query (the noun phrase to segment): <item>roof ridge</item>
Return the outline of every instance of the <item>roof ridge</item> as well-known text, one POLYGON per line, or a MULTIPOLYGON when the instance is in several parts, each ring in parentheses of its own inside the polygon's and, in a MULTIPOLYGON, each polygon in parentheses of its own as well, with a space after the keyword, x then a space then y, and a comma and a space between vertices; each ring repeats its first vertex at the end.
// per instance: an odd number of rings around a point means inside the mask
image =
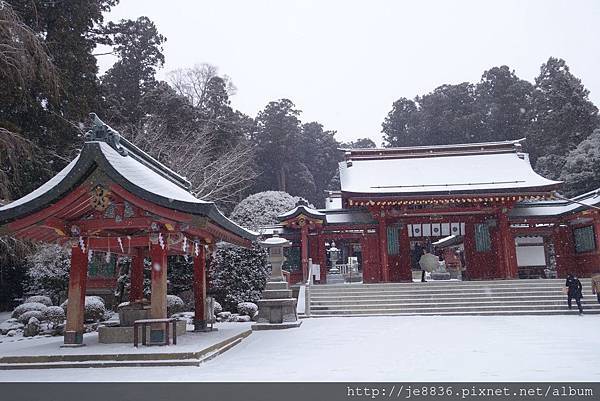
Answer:
POLYGON ((91 129, 84 135, 86 142, 96 142, 98 141, 107 143, 123 157, 131 156, 135 160, 151 169, 165 178, 189 192, 192 184, 184 177, 168 167, 153 157, 125 138, 117 131, 105 123, 94 113, 90 113, 90 117, 92 121, 91 129))
POLYGON ((340 148, 338 149, 345 152, 346 160, 398 158, 408 157, 431 156, 446 156, 493 153, 522 153, 522 143, 526 138, 515 140, 491 142, 470 143, 437 145, 402 147, 380 148, 360 148, 354 149, 340 148))

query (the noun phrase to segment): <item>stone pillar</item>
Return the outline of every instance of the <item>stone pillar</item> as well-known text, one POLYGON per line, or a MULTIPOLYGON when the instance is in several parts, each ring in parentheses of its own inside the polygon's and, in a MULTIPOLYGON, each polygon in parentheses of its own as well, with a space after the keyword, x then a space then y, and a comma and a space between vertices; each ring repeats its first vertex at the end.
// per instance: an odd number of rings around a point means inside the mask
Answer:
POLYGON ((195 304, 194 327, 194 331, 204 331, 207 327, 207 323, 205 313, 206 287, 206 253, 205 246, 201 244, 198 247, 198 255, 194 256, 193 263, 194 267, 193 272, 194 278, 193 287, 195 304))
POLYGON ((64 341, 64 345, 83 345, 85 299, 87 276, 88 261, 87 252, 87 241, 84 241, 84 250, 81 249, 80 245, 73 246, 71 250, 71 265, 69 273, 68 301, 67 308, 67 319, 65 328, 64 341))
POLYGON ((318 256, 316 260, 320 265, 320 280, 319 284, 326 284, 327 271, 326 250, 324 234, 322 230, 319 231, 317 240, 318 242, 318 256))
POLYGON ((301 262, 303 278, 303 282, 306 282, 308 275, 308 226, 305 221, 301 226, 301 262))
POLYGON ((380 255, 380 261, 382 274, 381 275, 383 282, 389 282, 389 271, 388 258, 387 231, 387 227, 385 219, 381 215, 378 219, 379 226, 378 235, 379 233, 380 255))
POLYGON ((143 284, 144 280, 144 256, 143 249, 139 248, 136 248, 132 257, 131 264, 131 282, 129 296, 129 301, 132 302, 140 300, 144 298, 144 288, 143 284))

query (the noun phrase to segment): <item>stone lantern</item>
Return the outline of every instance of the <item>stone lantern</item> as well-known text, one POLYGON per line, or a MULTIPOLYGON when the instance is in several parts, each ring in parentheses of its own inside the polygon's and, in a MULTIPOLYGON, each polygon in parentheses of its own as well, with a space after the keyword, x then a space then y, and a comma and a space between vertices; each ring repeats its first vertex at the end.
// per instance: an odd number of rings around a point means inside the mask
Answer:
POLYGON ((340 250, 335 246, 335 242, 332 241, 331 247, 328 250, 329 255, 331 263, 331 267, 329 271, 331 273, 339 273, 339 269, 337 268, 336 263, 339 259, 340 254, 340 250))
POLYGON ((285 260, 284 253, 284 248, 291 246, 291 242, 276 235, 264 241, 259 244, 268 251, 268 260, 272 267, 270 276, 262 294, 262 298, 257 302, 259 307, 257 323, 252 326, 253 330, 281 329, 288 328, 299 327, 302 322, 297 319, 296 306, 296 299, 292 298, 292 291, 288 288, 288 284, 285 280, 282 273, 282 265, 285 260))

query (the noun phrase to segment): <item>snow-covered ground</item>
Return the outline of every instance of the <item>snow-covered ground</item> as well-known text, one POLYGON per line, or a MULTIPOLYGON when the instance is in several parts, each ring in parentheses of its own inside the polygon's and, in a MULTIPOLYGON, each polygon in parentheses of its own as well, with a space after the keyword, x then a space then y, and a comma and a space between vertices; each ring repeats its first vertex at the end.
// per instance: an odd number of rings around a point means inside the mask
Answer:
POLYGON ((571 316, 435 317, 424 316, 402 317, 328 318, 306 319, 299 329, 256 332, 226 353, 198 367, 124 368, 72 369, 26 371, 0 371, 0 381, 63 381, 67 379, 77 381, 368 381, 600 381, 600 315, 591 315, 580 317, 575 313, 571 316))

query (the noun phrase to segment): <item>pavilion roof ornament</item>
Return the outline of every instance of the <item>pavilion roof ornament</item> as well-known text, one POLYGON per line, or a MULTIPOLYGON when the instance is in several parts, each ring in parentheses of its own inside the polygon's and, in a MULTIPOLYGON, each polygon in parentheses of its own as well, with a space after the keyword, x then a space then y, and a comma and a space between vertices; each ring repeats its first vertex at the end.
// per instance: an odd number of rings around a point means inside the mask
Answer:
POLYGON ((120 144, 121 139, 121 135, 115 130, 102 121, 95 113, 90 113, 90 117, 92 121, 91 129, 86 133, 84 137, 86 141, 101 141, 108 144, 120 154, 123 156, 127 156, 129 151, 120 144))

